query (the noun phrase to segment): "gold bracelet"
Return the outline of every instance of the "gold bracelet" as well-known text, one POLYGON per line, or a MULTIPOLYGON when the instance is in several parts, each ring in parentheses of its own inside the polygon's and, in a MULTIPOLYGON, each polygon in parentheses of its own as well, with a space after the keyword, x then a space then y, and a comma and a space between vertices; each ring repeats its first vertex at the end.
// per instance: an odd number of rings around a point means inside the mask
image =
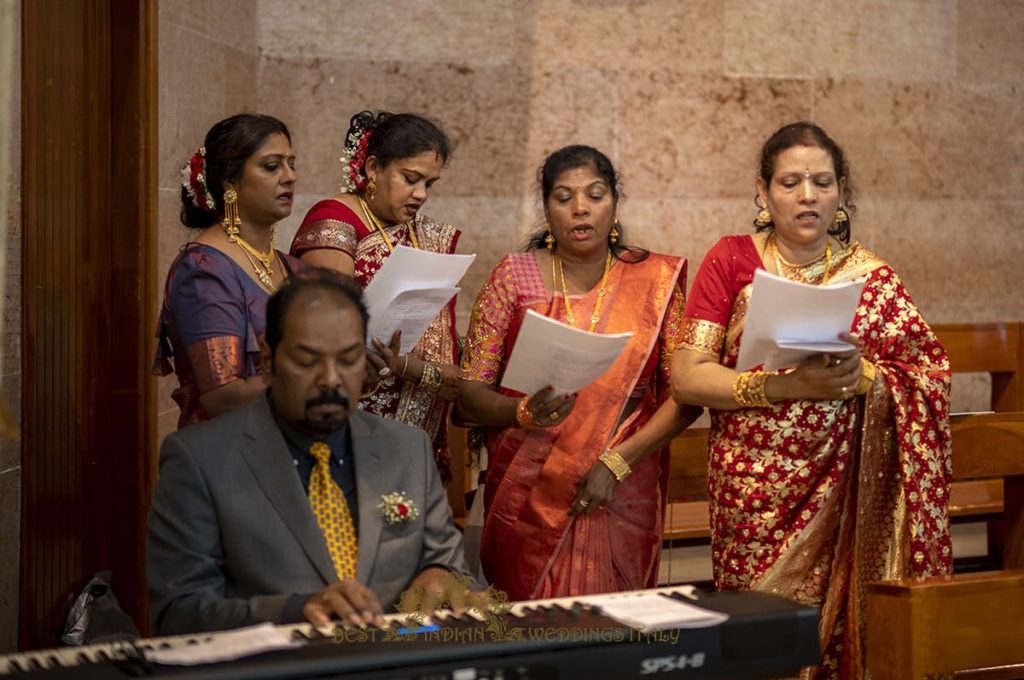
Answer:
POLYGON ((404 360, 403 367, 399 374, 400 377, 405 378, 408 366, 409 360, 409 355, 408 353, 404 355, 404 360))
POLYGON ((523 429, 529 431, 540 429, 540 425, 534 420, 533 416, 528 407, 530 396, 524 396, 517 404, 515 419, 517 424, 523 429))
POLYGON ((870 389, 876 377, 876 368, 873 363, 861 356, 861 374, 857 386, 855 390, 855 394, 860 395, 866 394, 870 389))
POLYGON ((437 363, 426 361, 423 366, 423 369, 419 385, 425 389, 436 392, 441 388, 443 373, 441 366, 437 363))
POLYGON ((765 385, 767 380, 773 373, 746 371, 739 374, 734 381, 732 387, 732 393, 736 402, 743 407, 770 407, 771 403, 767 398, 765 392, 765 385))
POLYGON ((609 448, 598 458, 611 472, 618 482, 622 482, 632 471, 630 466, 626 461, 623 456, 614 450, 609 448))

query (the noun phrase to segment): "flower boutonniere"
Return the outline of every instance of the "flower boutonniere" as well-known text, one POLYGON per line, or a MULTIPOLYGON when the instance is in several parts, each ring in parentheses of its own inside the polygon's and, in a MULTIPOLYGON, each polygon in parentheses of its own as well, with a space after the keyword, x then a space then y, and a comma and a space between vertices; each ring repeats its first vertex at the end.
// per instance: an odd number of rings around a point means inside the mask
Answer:
POLYGON ((398 491, 382 495, 378 508, 385 520, 389 524, 395 524, 408 521, 414 519, 419 516, 419 510, 412 501, 401 491, 398 491))

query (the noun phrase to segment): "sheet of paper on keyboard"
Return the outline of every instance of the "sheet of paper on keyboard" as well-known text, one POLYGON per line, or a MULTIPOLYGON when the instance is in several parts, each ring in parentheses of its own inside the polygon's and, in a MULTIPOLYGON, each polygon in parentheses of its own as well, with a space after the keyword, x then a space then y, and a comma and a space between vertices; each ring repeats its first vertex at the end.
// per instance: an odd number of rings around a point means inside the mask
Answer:
POLYGON ((655 593, 642 593, 628 596, 616 595, 588 597, 586 601, 599 607, 604 614, 630 627, 642 630, 659 630, 681 628, 694 628, 709 627, 721 624, 729 618, 727 614, 702 608, 698 606, 655 593))
POLYGON ((149 661, 166 665, 194 665, 232 660, 270 651, 292 648, 301 644, 291 640, 271 623, 265 623, 254 626, 211 634, 209 640, 204 640, 200 634, 195 637, 201 641, 196 644, 186 644, 170 649, 155 649, 146 652, 146 657, 149 661))

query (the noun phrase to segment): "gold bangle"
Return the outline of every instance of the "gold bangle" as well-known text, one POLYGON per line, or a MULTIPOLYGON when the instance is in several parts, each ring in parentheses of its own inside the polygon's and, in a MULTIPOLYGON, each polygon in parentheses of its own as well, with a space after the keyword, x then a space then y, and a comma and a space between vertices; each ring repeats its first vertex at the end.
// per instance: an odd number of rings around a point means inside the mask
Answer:
POLYGON ((436 392, 441 388, 443 373, 441 366, 433 362, 424 362, 423 370, 420 381, 420 386, 428 390, 436 392))
POLYGON ((855 394, 860 395, 866 394, 870 389, 876 377, 876 368, 874 364, 865 358, 861 356, 861 374, 857 386, 855 390, 855 394))
POLYGON ((618 482, 622 482, 632 471, 630 466, 626 461, 623 456, 614 450, 609 448, 598 458, 611 472, 618 482))
POLYGON ((409 355, 408 353, 404 355, 404 361, 402 370, 397 374, 401 377, 405 379, 409 361, 409 355))
POLYGON ((771 403, 765 393, 765 385, 767 380, 773 373, 746 371, 737 375, 732 386, 733 399, 742 407, 770 407, 771 403))
POLYGON ((523 429, 529 431, 540 429, 540 425, 534 420, 533 416, 528 407, 530 396, 524 396, 517 404, 515 419, 517 424, 523 429))

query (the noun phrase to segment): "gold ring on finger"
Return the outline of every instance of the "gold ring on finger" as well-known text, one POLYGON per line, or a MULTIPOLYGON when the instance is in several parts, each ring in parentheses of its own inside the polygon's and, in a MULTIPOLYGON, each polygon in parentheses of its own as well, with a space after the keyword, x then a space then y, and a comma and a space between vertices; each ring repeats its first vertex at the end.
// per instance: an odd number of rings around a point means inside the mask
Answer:
POLYGON ((559 419, 559 413, 556 411, 550 413, 548 417, 553 421, 559 419))

